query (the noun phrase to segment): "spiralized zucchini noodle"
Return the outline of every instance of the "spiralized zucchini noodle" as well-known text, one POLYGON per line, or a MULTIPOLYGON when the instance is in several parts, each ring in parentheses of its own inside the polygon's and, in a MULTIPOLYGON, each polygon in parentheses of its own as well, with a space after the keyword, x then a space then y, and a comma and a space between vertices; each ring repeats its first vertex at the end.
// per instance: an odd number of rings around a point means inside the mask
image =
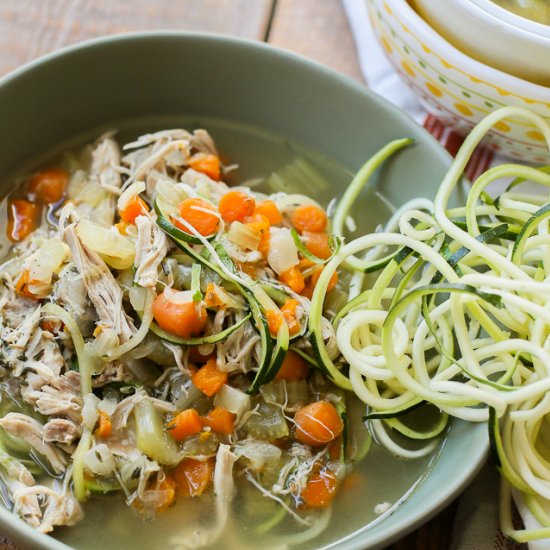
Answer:
MULTIPOLYGON (((316 353, 330 377, 342 388, 351 389, 367 406, 376 438, 398 456, 413 457, 432 451, 435 439, 443 433, 449 416, 475 422, 488 422, 493 457, 502 475, 501 518, 503 533, 520 542, 550 537, 550 448, 548 444, 550 401, 550 212, 548 167, 536 168, 509 163, 489 170, 472 183, 465 206, 453 206, 452 193, 464 186, 461 178, 470 156, 490 128, 503 118, 514 117, 536 125, 550 148, 550 126, 540 117, 523 109, 508 106, 489 115, 471 131, 443 180, 433 201, 404 205, 387 229, 348 242, 333 256, 320 277, 312 299, 310 329, 316 353), (320 312, 331 275, 343 264, 355 269, 361 288, 333 321, 338 347, 346 361, 331 359, 320 337, 320 312), (510 517, 511 488, 519 491, 542 528, 535 530, 514 530, 510 517), (418 433, 408 427, 399 416, 428 403, 440 410, 440 420, 429 430, 418 433), (424 441, 424 446, 411 451, 403 442, 396 441, 390 434, 398 432, 410 439, 424 441), (487 185, 503 177, 510 181, 504 191, 491 195, 487 185)), ((336 232, 341 236, 351 202, 345 194, 335 214, 336 232)), ((373 170, 363 168, 347 192, 353 198, 368 181, 373 170)), ((387 146, 379 155, 386 158, 405 143, 401 139, 387 146)))

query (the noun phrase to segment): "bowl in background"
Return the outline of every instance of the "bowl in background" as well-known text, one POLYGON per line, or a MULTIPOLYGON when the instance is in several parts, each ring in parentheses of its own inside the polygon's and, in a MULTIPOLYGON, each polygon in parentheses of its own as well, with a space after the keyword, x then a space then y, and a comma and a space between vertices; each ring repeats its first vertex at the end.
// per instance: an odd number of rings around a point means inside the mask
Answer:
POLYGON ((550 26, 539 24, 514 14, 488 0, 411 0, 411 4, 426 22, 443 37, 460 50, 478 61, 512 75, 534 83, 550 87, 550 26))
MULTIPOLYGON (((354 172, 375 152, 389 141, 406 136, 414 139, 416 144, 399 153, 379 171, 372 184, 396 205, 418 196, 433 196, 450 163, 450 157, 432 137, 401 111, 359 85, 333 71, 289 53, 255 42, 212 35, 165 32, 125 35, 92 41, 53 53, 20 69, 0 80, 0 175, 0 191, 3 196, 10 191, 10 175, 20 172, 28 163, 96 135, 103 130, 123 125, 125 121, 142 122, 163 120, 165 124, 177 124, 183 115, 201 124, 210 118, 275 136, 283 143, 295 143, 311 149, 354 172)), ((342 550, 354 550, 382 547, 426 520, 452 499, 473 477, 485 459, 488 446, 487 428, 455 420, 437 459, 433 461, 425 478, 405 501, 365 529, 360 506, 353 510, 359 528, 331 544, 342 550)), ((25 548, 68 550, 67 546, 54 538, 39 533, 0 505, 0 532, 25 548)), ((122 541, 113 540, 104 550, 120 548, 122 541)), ((342 195, 344 188, 334 186, 334 196, 342 195)))
MULTIPOLYGON (((375 33, 392 65, 428 111, 436 116, 448 127, 464 134, 489 113, 508 104, 530 109, 550 122, 550 88, 518 78, 479 62, 456 48, 435 31, 405 0, 365 0, 375 33)), ((495 151, 517 160, 542 164, 550 162, 543 135, 532 123, 523 120, 507 119, 498 123, 487 136, 484 143, 495 151)))

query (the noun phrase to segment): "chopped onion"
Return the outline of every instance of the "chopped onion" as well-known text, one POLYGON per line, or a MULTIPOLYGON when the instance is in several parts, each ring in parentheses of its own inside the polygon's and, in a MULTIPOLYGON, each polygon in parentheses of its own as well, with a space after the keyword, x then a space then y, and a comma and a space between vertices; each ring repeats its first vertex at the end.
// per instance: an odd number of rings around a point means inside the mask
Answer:
POLYGON ((53 275, 59 271, 70 253, 69 247, 58 239, 54 238, 45 240, 41 243, 40 247, 29 259, 29 291, 36 296, 43 297, 47 296, 50 292, 53 275))
POLYGON ((250 467, 252 470, 259 471, 263 469, 267 466, 273 466, 277 464, 281 457, 282 453, 281 449, 274 445, 266 442, 254 440, 245 440, 236 444, 233 450, 234 454, 238 457, 245 457, 250 463, 250 467))
POLYGON ((246 225, 241 223, 238 221, 234 221, 230 226, 227 236, 228 240, 246 250, 257 250, 261 240, 261 236, 259 232, 246 225))
POLYGON ((101 442, 100 444, 96 445, 85 453, 83 459, 84 467, 89 471, 94 474, 102 476, 108 476, 114 472, 116 467, 116 463, 112 453, 107 445, 101 442))
POLYGON ((136 286, 132 286, 129 290, 129 299, 132 306, 136 311, 140 312, 144 311, 148 295, 147 289, 142 287, 136 286))
POLYGON ((108 229, 86 219, 81 219, 76 227, 76 231, 83 244, 101 255, 105 262, 116 269, 125 269, 133 265, 135 253, 135 248, 132 240, 127 237, 120 234, 118 230, 114 227, 108 229))
POLYGON ((243 428, 253 437, 265 440, 272 440, 288 436, 289 432, 288 426, 281 407, 261 400, 258 405, 257 409, 251 413, 243 428))
POLYGON ((83 402, 82 413, 82 417, 83 425, 91 431, 95 426, 98 419, 98 405, 100 401, 98 397, 92 393, 88 393, 88 394, 84 396, 83 402))
POLYGON ((183 291, 176 291, 170 288, 165 288, 164 295, 165 299, 173 304, 178 305, 185 304, 193 302, 193 292, 189 290, 183 291))
POLYGON ((214 399, 214 405, 223 407, 230 412, 237 416, 237 423, 244 413, 250 409, 250 397, 243 392, 226 384, 220 390, 216 395, 214 399))
POLYGON ((280 274, 299 264, 298 251, 290 231, 288 228, 278 228, 272 227, 270 230, 270 243, 268 257, 269 264, 276 273, 280 274))

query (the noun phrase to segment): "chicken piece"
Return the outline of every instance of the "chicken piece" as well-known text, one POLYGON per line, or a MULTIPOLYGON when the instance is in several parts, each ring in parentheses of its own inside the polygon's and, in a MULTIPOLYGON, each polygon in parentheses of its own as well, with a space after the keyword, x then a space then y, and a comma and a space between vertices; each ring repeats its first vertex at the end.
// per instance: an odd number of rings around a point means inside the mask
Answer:
POLYGON ((80 391, 80 374, 74 371, 69 371, 60 376, 49 376, 44 370, 38 371, 38 364, 34 363, 29 365, 38 375, 29 374, 27 377, 27 387, 23 389, 21 393, 24 400, 35 407, 37 411, 46 416, 56 415, 64 415, 75 422, 80 423, 81 417, 82 401, 80 391))
POLYGON ((59 443, 65 445, 70 445, 74 443, 76 439, 80 437, 81 433, 81 428, 74 422, 70 420, 62 418, 55 418, 48 421, 44 426, 44 441, 47 443, 59 443))
POLYGON ((158 281, 158 268, 168 252, 169 247, 169 243, 167 238, 163 231, 157 226, 151 218, 142 215, 137 217, 135 221, 138 232, 136 247, 136 254, 134 262, 135 271, 134 282, 143 287, 155 287, 158 281))
POLYGON ((69 225, 64 232, 65 239, 70 248, 73 260, 82 278, 89 297, 97 313, 99 320, 98 324, 102 326, 103 330, 113 330, 119 339, 120 343, 126 342, 136 331, 134 325, 124 312, 122 304, 123 300, 123 292, 105 262, 94 252, 81 243, 73 225, 69 225))
POLYGON ((92 162, 90 172, 90 184, 100 187, 105 193, 103 200, 96 205, 92 214, 84 216, 88 219, 93 219, 104 222, 108 226, 113 225, 115 219, 116 205, 116 195, 118 195, 122 182, 119 169, 121 157, 118 145, 108 134, 102 136, 92 153, 92 162))
POLYGON ((70 492, 66 487, 63 493, 59 493, 49 494, 48 503, 44 511, 43 518, 38 530, 43 533, 51 532, 55 526, 70 526, 74 525, 83 518, 82 508, 76 498, 70 492))
POLYGON ((33 486, 35 481, 32 475, 26 467, 18 460, 12 457, 4 451, 0 450, 0 477, 6 486, 14 501, 14 511, 33 527, 36 528, 40 525, 40 521, 42 514, 38 499, 35 495, 22 495, 18 498, 13 497, 18 491, 24 488, 33 486))
POLYGON ((74 263, 69 263, 60 273, 58 279, 54 285, 52 293, 52 300, 66 310, 76 322, 81 333, 85 336, 89 336, 93 330, 97 316, 88 296, 85 284, 83 279, 74 263))
MULTIPOLYGON (((41 485, 36 485, 29 487, 22 487, 14 492, 13 497, 15 502, 21 502, 23 499, 31 497, 41 497, 42 501, 46 501, 45 508, 41 520, 36 527, 39 532, 46 533, 51 532, 56 525, 73 525, 83 517, 82 510, 79 503, 69 491, 67 483, 63 488, 62 492, 58 492, 48 487, 41 485)), ((21 510, 16 507, 16 511, 21 515, 21 510)))
POLYGON ((56 473, 62 473, 65 469, 67 464, 67 460, 64 454, 59 450, 44 441, 43 429, 44 431, 44 426, 34 419, 26 415, 20 413, 10 412, 0 420, 0 425, 5 431, 14 436, 22 439, 28 443, 39 453, 47 459, 56 473))

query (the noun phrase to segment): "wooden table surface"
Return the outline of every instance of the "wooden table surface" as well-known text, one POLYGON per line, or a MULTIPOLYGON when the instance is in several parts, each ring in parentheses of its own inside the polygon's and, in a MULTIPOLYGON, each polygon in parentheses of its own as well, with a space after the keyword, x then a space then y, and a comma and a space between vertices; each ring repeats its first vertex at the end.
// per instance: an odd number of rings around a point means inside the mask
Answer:
MULTIPOLYGON (((207 31, 259 40, 287 49, 327 65, 363 83, 351 34, 340 0, 134 0, 130 2, 111 0, 0 0, 0 76, 37 57, 67 45, 95 37, 132 31, 161 29, 207 31)), ((449 548, 454 514, 457 503, 453 503, 427 524, 386 550, 444 550, 449 548)), ((14 545, 0 537, 0 550, 15 550, 14 545)))

